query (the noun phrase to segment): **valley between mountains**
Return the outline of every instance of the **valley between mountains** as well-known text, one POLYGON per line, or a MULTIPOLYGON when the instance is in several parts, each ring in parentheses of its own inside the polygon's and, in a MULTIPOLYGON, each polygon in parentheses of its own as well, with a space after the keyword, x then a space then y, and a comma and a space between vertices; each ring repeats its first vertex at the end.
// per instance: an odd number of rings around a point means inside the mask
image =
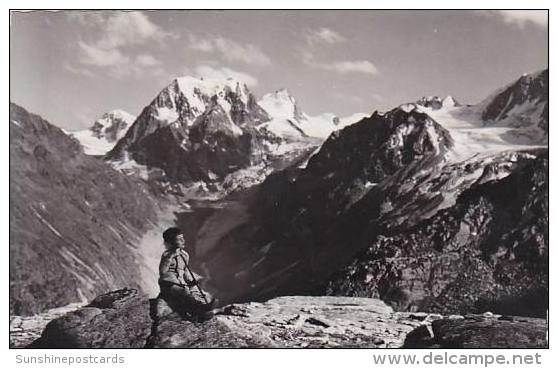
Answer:
MULTIPOLYGON (((140 293, 121 297, 148 317, 146 297, 157 296, 157 267, 163 247, 161 233, 167 227, 177 225, 184 230, 194 270, 204 277, 204 286, 219 298, 221 308, 234 303, 257 319, 274 309, 284 312, 308 302, 334 320, 340 316, 326 312, 335 306, 336 300, 354 299, 359 314, 384 314, 394 320, 413 319, 412 314, 461 315, 490 313, 544 319, 548 308, 549 231, 548 70, 523 75, 473 106, 452 97, 424 97, 383 112, 373 110, 341 118, 329 113, 310 117, 285 88, 258 98, 242 83, 234 79, 200 79, 187 76, 175 79, 135 116, 121 110, 107 112, 84 131, 66 132, 15 103, 10 104, 10 308, 11 322, 74 303, 87 303, 101 294, 129 287, 140 293)), ((402 346, 409 327, 383 337, 382 344, 369 333, 363 337, 355 332, 350 344, 402 346)), ((242 336, 241 345, 250 343, 231 311, 219 320, 242 336)), ((303 338, 276 346, 311 345, 315 342, 303 338)), ((144 343, 149 334, 142 321, 141 328, 144 343)), ((166 332, 149 343, 162 344, 166 332)), ((313 317, 305 312, 301 326, 313 317)), ((220 343, 207 336, 209 346, 220 343)), ((332 342, 340 345, 333 329, 332 342)), ((282 324, 297 324, 285 317, 282 324)))

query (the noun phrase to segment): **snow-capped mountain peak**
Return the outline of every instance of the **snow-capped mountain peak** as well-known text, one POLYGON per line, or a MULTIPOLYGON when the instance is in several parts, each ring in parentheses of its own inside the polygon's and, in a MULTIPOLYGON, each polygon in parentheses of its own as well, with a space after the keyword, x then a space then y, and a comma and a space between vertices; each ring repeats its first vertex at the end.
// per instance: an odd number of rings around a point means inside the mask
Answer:
POLYGON ((82 145, 86 154, 91 155, 102 155, 111 150, 119 139, 123 137, 136 119, 134 116, 123 110, 116 109, 103 114, 100 118, 96 120, 90 128, 81 131, 71 132, 69 134, 75 137, 82 145))
POLYGON ((445 107, 453 107, 458 105, 457 101, 451 96, 449 95, 442 99, 438 96, 434 96, 422 97, 414 104, 417 105, 435 110, 445 107))
POLYGON ((447 154, 447 159, 451 162, 460 162, 476 157, 486 157, 504 152, 524 150, 545 147, 548 141, 548 70, 523 76, 504 88, 497 91, 477 105, 462 106, 451 96, 447 96, 443 100, 436 96, 422 97, 414 103, 400 104, 399 109, 407 113, 414 111, 427 114, 449 132, 456 143, 447 154))
POLYGON ((453 107, 458 106, 458 104, 456 100, 450 95, 447 95, 442 101, 442 106, 445 107, 453 107))
POLYGON ((302 112, 295 99, 289 92, 287 89, 281 89, 274 92, 264 95, 258 103, 275 119, 290 119, 299 123, 308 120, 308 116, 303 112, 302 112))
POLYGON ((324 113, 314 116, 310 116, 303 112, 296 100, 288 90, 284 88, 271 93, 265 94, 258 103, 266 110, 272 119, 267 125, 269 130, 277 134, 305 135, 316 138, 323 139, 327 138, 331 133, 359 121, 367 115, 362 113, 357 113, 341 118, 332 113, 324 113))
POLYGON ((213 78, 197 78, 190 76, 185 76, 176 78, 176 82, 180 91, 187 97, 216 96, 220 99, 225 99, 230 92, 237 94, 240 99, 247 104, 249 91, 245 83, 231 77, 225 79, 213 78))
POLYGON ((548 96, 549 92, 548 77, 548 69, 530 74, 525 74, 514 82, 494 93, 475 107, 485 125, 514 128, 515 138, 547 144, 548 140, 549 106, 548 96))
POLYGON ((102 126, 107 126, 111 124, 116 120, 121 120, 128 123, 133 123, 136 117, 123 110, 119 109, 116 109, 105 113, 95 122, 104 125, 102 126))

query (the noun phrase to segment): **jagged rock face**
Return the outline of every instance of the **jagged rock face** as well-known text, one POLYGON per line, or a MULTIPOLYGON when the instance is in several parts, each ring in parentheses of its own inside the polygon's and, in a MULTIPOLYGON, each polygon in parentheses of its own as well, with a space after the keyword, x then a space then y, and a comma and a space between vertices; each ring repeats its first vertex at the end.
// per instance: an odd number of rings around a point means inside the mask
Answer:
POLYGON ((292 294, 308 292, 319 285, 327 275, 352 257, 356 251, 364 246, 356 231, 367 232, 367 224, 380 216, 385 190, 379 190, 361 206, 367 213, 355 206, 373 187, 370 183, 381 183, 412 164, 419 170, 425 164, 442 161, 444 152, 452 145, 451 140, 440 126, 425 115, 417 112, 408 113, 397 109, 385 115, 376 114, 330 137, 304 169, 289 169, 270 175, 259 189, 248 200, 249 222, 242 223, 223 235, 216 249, 200 250, 200 256, 211 273, 211 280, 222 293, 220 297, 224 300, 232 300, 236 297, 265 299, 275 293, 292 294))
POLYGON ((331 173, 346 172, 349 180, 354 180, 358 176, 373 182, 379 181, 402 167, 427 156, 441 155, 452 146, 452 139, 442 127, 425 114, 416 111, 406 112, 399 109, 395 109, 384 115, 376 113, 369 118, 363 120, 333 135, 324 143, 319 152, 309 161, 308 170, 315 175, 320 175, 331 173))
MULTIPOLYGON (((234 180, 234 187, 244 187, 247 182, 259 183, 270 172, 308 158, 309 153, 325 140, 330 133, 339 128, 322 117, 311 118, 304 114, 294 98, 285 90, 267 94, 258 102, 246 86, 232 79, 223 80, 201 79, 183 77, 177 79, 161 92, 143 111, 125 136, 106 157, 114 167, 128 173, 134 173, 153 181, 163 182, 164 186, 181 187, 180 191, 190 193, 193 185, 215 193, 227 191, 224 187, 234 180), (249 177, 253 171, 266 172, 256 181, 249 177)), ((363 114, 355 114, 338 123, 343 127, 360 119, 363 114)))
MULTIPOLYGON (((288 169, 271 175, 244 200, 241 219, 225 231, 216 235, 215 246, 199 249, 199 257, 207 268, 218 295, 224 300, 249 300, 304 293, 367 296, 380 297, 400 309, 436 310, 450 313, 494 309, 507 313, 521 314, 543 316, 548 302, 547 260, 548 186, 542 158, 536 159, 545 150, 544 146, 507 141, 504 136, 514 129, 483 126, 475 112, 482 106, 461 106, 449 97, 441 101, 441 107, 406 104, 385 114, 378 113, 331 135, 303 169, 288 169), (518 178, 537 178, 538 183, 521 182, 518 178), (331 276, 346 264, 352 264, 340 275, 331 276), (359 259, 371 247, 370 254, 359 259), (497 196, 507 191, 507 197, 497 196), (476 193, 476 199, 467 196, 476 193), (534 210, 537 216, 528 216, 534 210)), ((208 221, 216 224, 220 215, 216 215, 208 221)))
POLYGON ((482 109, 481 111, 482 119, 489 124, 503 124, 509 126, 526 129, 528 134, 535 137, 539 142, 544 144, 548 143, 549 116, 548 107, 548 68, 547 70, 532 74, 524 75, 515 82, 481 104, 482 109))
POLYGON ((526 158, 518 163, 518 167, 506 178, 473 186, 459 196, 454 206, 438 212, 432 217, 404 231, 382 235, 371 241, 370 246, 347 267, 330 281, 327 294, 379 297, 402 310, 410 308, 448 313, 481 312, 488 310, 501 313, 545 317, 548 304, 548 157, 544 154, 533 160, 526 158))
POLYGON ((126 177, 96 158, 85 155, 76 141, 38 116, 31 114, 15 104, 10 104, 10 314, 25 315, 82 300, 124 285, 139 285, 139 272, 134 244, 152 221, 156 221, 156 205, 153 195, 145 184, 136 179, 126 177))
POLYGON ((199 181, 210 182, 223 179, 227 174, 260 161, 264 152, 262 143, 265 139, 265 134, 261 134, 255 127, 269 120, 267 113, 259 106, 245 85, 230 79, 226 81, 200 80, 184 76, 174 81, 158 95, 150 105, 145 108, 126 135, 107 156, 108 160, 117 162, 131 159, 140 164, 162 169, 169 181, 187 183, 199 181))

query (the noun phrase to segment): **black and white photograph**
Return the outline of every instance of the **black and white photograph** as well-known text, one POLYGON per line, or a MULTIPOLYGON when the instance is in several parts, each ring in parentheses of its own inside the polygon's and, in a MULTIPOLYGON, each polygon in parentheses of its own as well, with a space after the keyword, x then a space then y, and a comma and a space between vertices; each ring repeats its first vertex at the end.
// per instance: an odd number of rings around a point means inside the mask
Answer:
MULTIPOLYGON (((549 9, 469 10, 436 9, 360 10, 99 10, 9 10, 9 349, 41 349, 41 359, 50 359, 43 349, 134 349, 339 348, 446 351, 453 349, 549 349, 549 307, 549 9)), ((536 361, 524 350, 516 366, 536 361)))

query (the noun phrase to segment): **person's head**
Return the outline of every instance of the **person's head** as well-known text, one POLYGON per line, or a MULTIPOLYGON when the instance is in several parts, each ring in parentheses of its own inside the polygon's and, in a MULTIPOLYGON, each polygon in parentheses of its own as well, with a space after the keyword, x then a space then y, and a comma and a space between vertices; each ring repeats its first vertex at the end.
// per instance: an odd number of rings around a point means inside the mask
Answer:
POLYGON ((171 227, 163 232, 163 238, 166 244, 170 249, 179 248, 185 248, 185 241, 184 236, 182 230, 176 227, 171 227))

